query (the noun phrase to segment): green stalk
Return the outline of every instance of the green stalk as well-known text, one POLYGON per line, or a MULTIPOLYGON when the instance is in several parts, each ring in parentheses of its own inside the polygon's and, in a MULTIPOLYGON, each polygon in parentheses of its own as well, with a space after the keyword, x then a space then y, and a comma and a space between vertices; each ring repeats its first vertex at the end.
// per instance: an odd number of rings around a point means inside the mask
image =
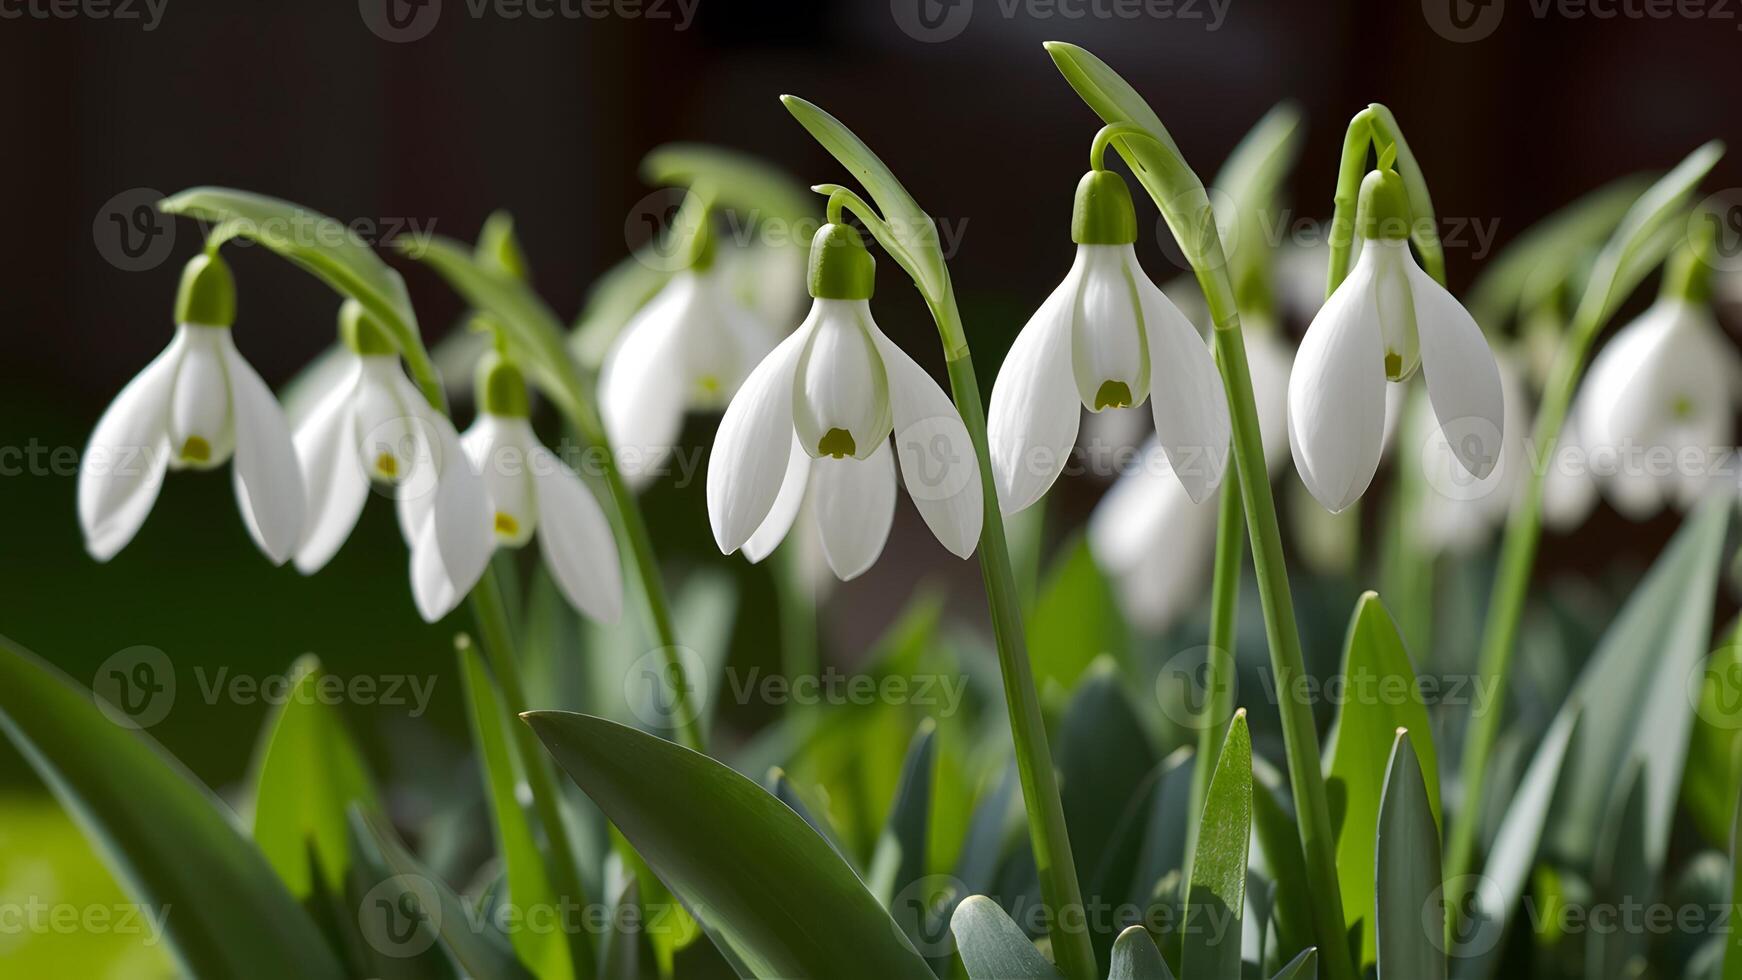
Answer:
POLYGON ((1723 153, 1721 143, 1703 144, 1640 196, 1600 253, 1545 385, 1532 436, 1538 457, 1530 469, 1524 491, 1506 527, 1487 614, 1478 666, 1478 680, 1492 684, 1494 693, 1486 711, 1473 713, 1467 728, 1461 766, 1463 798, 1452 827, 1445 865, 1448 907, 1458 908, 1471 870, 1493 749, 1500 730, 1510 665, 1541 534, 1542 492, 1548 469, 1591 347, 1619 304, 1661 257, 1663 235, 1681 235, 1674 222, 1691 192, 1723 153))
POLYGON ((1026 647, 1020 594, 1014 574, 992 473, 983 404, 953 292, 947 285, 942 302, 928 304, 948 352, 947 367, 953 398, 971 439, 980 469, 985 517, 978 550, 993 628, 1031 842, 1044 900, 1054 916, 1049 931, 1055 963, 1068 980, 1099 980, 1070 842, 1044 721, 1026 647))
MULTIPOLYGON (((777 550, 774 572, 782 650, 781 662, 783 671, 789 679, 819 676, 821 671, 817 619, 817 596, 809 581, 802 554, 796 541, 777 550)), ((800 703, 805 699, 789 699, 787 716, 799 738, 807 736, 821 713, 818 706, 800 703)))
MULTIPOLYGON (((551 768, 552 762, 531 727, 518 721, 529 708, 516 657, 514 643, 498 580, 493 569, 488 569, 469 597, 479 631, 480 643, 501 690, 524 774, 530 789, 535 813, 545 828, 551 869, 558 895, 585 906, 586 900, 566 824, 561 813, 560 798, 551 768)), ((565 929, 577 977, 590 978, 595 974, 595 960, 590 932, 584 927, 565 929)))
POLYGON ((1225 739, 1224 719, 1232 718, 1235 708, 1235 648, 1240 575, 1245 552, 1245 514, 1240 494, 1224 489, 1220 496, 1212 586, 1204 712, 1200 719, 1192 782, 1182 880, 1189 883, 1207 790, 1225 739))

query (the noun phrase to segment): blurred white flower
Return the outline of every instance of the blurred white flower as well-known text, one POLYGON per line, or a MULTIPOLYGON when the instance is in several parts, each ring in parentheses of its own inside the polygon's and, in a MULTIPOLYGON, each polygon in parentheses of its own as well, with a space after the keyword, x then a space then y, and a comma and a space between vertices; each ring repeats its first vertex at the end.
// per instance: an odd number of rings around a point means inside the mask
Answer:
POLYGON ((878 329, 870 313, 872 259, 850 226, 831 224, 820 229, 812 245, 810 288, 815 301, 805 321, 752 371, 724 413, 709 462, 707 492, 710 521, 719 548, 727 555, 742 548, 752 561, 760 560, 785 537, 807 496, 830 568, 844 581, 863 573, 880 555, 892 522, 895 499, 895 455, 889 444, 892 433, 902 454, 902 475, 912 501, 936 537, 950 551, 965 558, 974 552, 983 522, 983 501, 978 464, 967 432, 951 400, 931 377, 878 329))
POLYGON ((454 608, 481 576, 490 552, 483 479, 461 458, 458 436, 449 418, 431 406, 401 368, 397 348, 381 326, 354 300, 347 300, 340 312, 343 369, 316 381, 327 386, 297 424, 294 440, 308 489, 304 534, 296 554, 296 568, 309 575, 324 567, 351 534, 368 496, 371 481, 393 486, 403 535, 412 551, 412 582, 420 615, 433 623, 454 608), (443 572, 436 577, 429 566, 438 560, 443 572), (439 578, 448 588, 431 587, 439 578))
POLYGON ((1491 529, 1503 525, 1522 486, 1530 462, 1524 445, 1531 421, 1520 362, 1511 354, 1496 352, 1504 401, 1504 432, 1499 457, 1493 469, 1483 477, 1474 477, 1465 469, 1418 388, 1414 390, 1406 413, 1410 434, 1407 445, 1420 448, 1419 462, 1426 478, 1415 516, 1420 543, 1433 552, 1467 553, 1484 544, 1491 529))
POLYGON ((1296 467, 1312 495, 1327 509, 1338 513, 1358 500, 1371 481, 1383 451, 1386 422, 1386 382, 1407 380, 1419 365, 1424 370, 1431 406, 1461 465, 1477 478, 1486 476, 1498 460, 1503 434, 1503 398, 1498 370, 1478 325, 1454 297, 1416 265, 1407 241, 1408 203, 1399 177, 1390 170, 1370 172, 1361 189, 1359 220, 1365 242, 1355 266, 1315 317, 1301 345, 1289 386, 1289 431, 1296 467))
POLYGON ((99 420, 81 462, 76 504, 88 552, 99 561, 107 561, 131 541, 154 505, 167 469, 214 469, 234 457, 233 484, 244 523, 257 546, 277 565, 290 558, 300 537, 304 511, 303 484, 286 419, 272 392, 236 349, 231 331, 235 306, 233 279, 225 264, 215 255, 202 254, 187 263, 176 303, 177 330, 169 346, 124 387, 99 420))
POLYGON ((717 266, 706 264, 676 273, 651 300, 636 313, 618 335, 603 364, 599 382, 600 412, 622 472, 633 484, 645 483, 658 473, 680 433, 686 411, 714 411, 724 407, 752 369, 775 345, 779 335, 758 316, 738 304, 717 266))
POLYGON ((1074 266, 1018 335, 995 381, 988 414, 988 439, 1001 508, 1009 514, 1024 509, 1043 496, 1063 470, 1076 439, 1082 407, 1092 412, 1137 406, 1149 398, 1159 443, 1172 463, 1170 469, 1192 500, 1203 500, 1219 483, 1226 465, 1231 427, 1225 394, 1213 358, 1195 328, 1140 268, 1134 252, 1135 216, 1123 179, 1105 170, 1086 174, 1078 188, 1071 234, 1078 247, 1074 266))

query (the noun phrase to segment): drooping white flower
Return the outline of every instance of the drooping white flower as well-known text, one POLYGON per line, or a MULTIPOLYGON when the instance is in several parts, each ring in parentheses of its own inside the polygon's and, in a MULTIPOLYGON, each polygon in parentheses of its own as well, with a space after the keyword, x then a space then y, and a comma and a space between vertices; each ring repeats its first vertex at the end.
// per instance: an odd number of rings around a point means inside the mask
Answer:
POLYGON ((622 329, 602 364, 599 387, 601 415, 623 474, 634 483, 643 483, 655 476, 674 448, 686 411, 715 411, 724 407, 752 368, 772 349, 778 338, 774 330, 737 301, 719 268, 704 261, 701 266, 679 271, 622 329))
POLYGON ((177 332, 168 347, 119 392, 94 429, 80 468, 77 507, 88 553, 105 562, 131 541, 154 505, 167 469, 213 469, 234 458, 233 484, 244 523, 257 546, 277 565, 289 559, 300 537, 304 508, 303 485, 285 416, 269 388, 236 349, 231 330, 235 312, 234 282, 226 265, 215 255, 202 254, 190 261, 184 271, 176 306, 177 332))
POLYGON ((1136 217, 1123 179, 1108 171, 1093 171, 1079 183, 1071 233, 1079 248, 1072 269, 1018 335, 995 381, 988 416, 988 440, 1002 510, 1012 514, 1038 501, 1063 470, 1077 435, 1082 409, 1129 408, 1150 399, 1158 440, 1191 500, 1201 500, 1219 484, 1226 465, 1231 428, 1225 394, 1212 356, 1190 322, 1145 275, 1135 258, 1136 217))
POLYGON ((1504 431, 1499 456, 1493 469, 1480 479, 1466 471, 1418 389, 1408 409, 1409 447, 1420 447, 1419 464, 1424 468, 1425 484, 1418 502, 1415 517, 1420 543, 1433 552, 1467 553, 1486 542, 1490 530, 1503 524, 1523 486, 1529 462, 1524 441, 1531 425, 1521 366, 1512 355, 1500 354, 1496 357, 1504 400, 1504 431))
POLYGON ((709 462, 707 493, 710 520, 717 544, 727 555, 742 548, 754 562, 783 540, 808 496, 830 568, 844 581, 869 569, 882 551, 894 515, 897 451, 907 492, 932 532, 947 549, 964 559, 973 553, 981 531, 984 508, 978 463, 968 433, 952 402, 935 381, 878 328, 871 315, 872 260, 853 228, 829 223, 813 239, 810 278, 813 307, 802 325, 754 368, 723 416, 709 462))
MULTIPOLYGON (((1199 602, 1209 586, 1220 494, 1238 490, 1225 484, 1201 501, 1193 502, 1153 438, 1141 450, 1137 464, 1126 470, 1096 506, 1089 523, 1088 542, 1097 562, 1111 580, 1128 621, 1141 628, 1158 633, 1199 602)), ((1287 459, 1285 394, 1293 353, 1287 341, 1275 328, 1246 316, 1246 345, 1268 470, 1274 478, 1287 459)))
POLYGON ((1620 330, 1593 361, 1577 401, 1578 435, 1600 489, 1619 512, 1640 521, 1658 513, 1666 503, 1684 509, 1702 496, 1734 445, 1733 415, 1741 370, 1732 346, 1704 303, 1667 291, 1644 314, 1620 330))
POLYGON ((491 552, 483 479, 463 459, 457 432, 447 417, 432 407, 402 369, 396 347, 383 328, 353 299, 341 308, 342 365, 295 429, 295 445, 308 486, 308 510, 295 564, 306 575, 324 567, 353 531, 373 482, 394 488, 402 532, 410 548, 413 592, 421 616, 432 623, 449 613, 480 579, 491 552), (431 573, 439 563, 442 575, 431 573))
POLYGON ((1366 490, 1381 458, 1386 422, 1386 383, 1407 380, 1419 366, 1424 372, 1431 406, 1461 465, 1476 478, 1485 477, 1499 458, 1503 429, 1503 398, 1498 368, 1478 326, 1460 303, 1415 263, 1407 241, 1409 206, 1401 179, 1393 170, 1370 172, 1361 189, 1358 219, 1364 243, 1355 267, 1324 304, 1303 338, 1289 385, 1289 433, 1296 467, 1312 495, 1327 509, 1337 513, 1354 503, 1366 490))
POLYGON ((543 561, 563 594, 576 609, 599 622, 612 623, 620 617, 623 590, 619 551, 608 520, 595 497, 572 469, 539 441, 529 422, 527 391, 518 368, 492 354, 480 366, 476 391, 480 400, 480 416, 461 438, 466 454, 481 471, 488 496, 488 521, 498 547, 522 547, 536 535, 543 561))

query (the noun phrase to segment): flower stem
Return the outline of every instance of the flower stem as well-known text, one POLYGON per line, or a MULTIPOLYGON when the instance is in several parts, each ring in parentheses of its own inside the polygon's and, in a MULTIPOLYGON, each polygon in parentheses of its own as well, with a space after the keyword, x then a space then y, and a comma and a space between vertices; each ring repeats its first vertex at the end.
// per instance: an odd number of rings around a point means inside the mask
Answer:
POLYGON ((1370 146, 1395 152, 1395 168, 1404 181, 1411 208, 1410 237, 1421 257, 1424 270, 1438 282, 1445 285, 1445 259, 1425 178, 1390 110, 1375 102, 1353 116, 1346 132, 1334 200, 1334 212, 1328 239, 1331 251, 1328 269, 1326 296, 1331 294, 1347 275, 1352 251, 1359 188, 1367 169, 1367 153, 1370 146))
POLYGON ((1026 647, 1019 592, 1013 570, 992 474, 983 402, 952 289, 946 291, 939 303, 927 301, 949 354, 947 366, 954 401, 970 436, 981 471, 985 517, 978 550, 988 600, 1031 841, 1044 901, 1052 913, 1050 934, 1055 962, 1067 980, 1099 980, 1046 731, 1026 647))
MULTIPOLYGON (((530 709, 520 675, 515 648, 499 583, 494 569, 489 567, 469 597, 478 628, 480 643, 501 690, 524 773, 538 820, 544 826, 553 882, 560 897, 585 906, 586 898, 562 813, 558 789, 551 770, 552 761, 530 726, 519 723, 519 717, 530 709)), ((577 977, 593 977, 594 956, 590 936, 586 928, 565 928, 577 977)))
POLYGON ((1192 777, 1183 880, 1189 882, 1205 799, 1226 732, 1225 719, 1232 718, 1235 708, 1235 645, 1240 575, 1245 552, 1245 515, 1240 494, 1224 487, 1220 495, 1211 600, 1204 711, 1198 720, 1199 730, 1192 777))

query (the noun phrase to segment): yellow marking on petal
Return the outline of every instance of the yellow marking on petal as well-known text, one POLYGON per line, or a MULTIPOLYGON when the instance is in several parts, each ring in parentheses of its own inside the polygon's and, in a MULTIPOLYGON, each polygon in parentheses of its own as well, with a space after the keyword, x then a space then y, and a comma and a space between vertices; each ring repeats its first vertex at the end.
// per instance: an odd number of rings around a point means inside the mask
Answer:
POLYGON ((715 396, 721 393, 723 385, 720 379, 715 375, 709 374, 698 378, 696 383, 700 391, 707 396, 715 396))
POLYGON ((503 537, 512 538, 519 534, 519 522, 510 514, 499 511, 494 515, 494 530, 503 537))
POLYGON ((1387 350, 1384 361, 1385 369, 1388 380, 1397 381, 1402 381, 1402 357, 1396 352, 1387 350))
POLYGON ((377 472, 386 479, 395 479, 398 475, 398 465, 397 460, 391 453, 383 452, 377 456, 374 465, 377 472))
POLYGON ((207 462, 211 459, 212 451, 209 442, 200 436, 189 436, 185 442, 180 453, 181 459, 188 462, 197 463, 207 462))
POLYGON ((831 428, 818 442, 818 453, 838 459, 856 455, 855 448, 855 442, 850 432, 840 428, 831 428))
POLYGON ((1673 416, 1679 420, 1684 420, 1692 416, 1695 407, 1693 400, 1684 394, 1676 398, 1672 406, 1673 416))
POLYGON ((1108 380, 1101 385, 1096 394, 1094 410, 1099 411, 1108 407, 1117 408, 1129 408, 1133 401, 1131 391, 1128 385, 1123 382, 1108 380))

